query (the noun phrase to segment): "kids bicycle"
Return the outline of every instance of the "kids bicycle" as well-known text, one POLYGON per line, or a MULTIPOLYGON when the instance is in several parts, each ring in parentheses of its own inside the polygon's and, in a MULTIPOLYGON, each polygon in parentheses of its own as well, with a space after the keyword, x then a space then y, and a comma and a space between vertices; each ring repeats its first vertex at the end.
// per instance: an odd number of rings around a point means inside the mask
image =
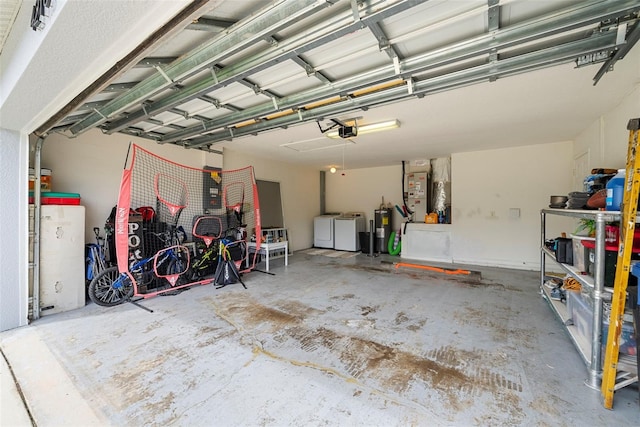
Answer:
POLYGON ((169 289, 182 284, 182 276, 189 268, 189 250, 186 246, 176 245, 158 251, 155 255, 135 262, 129 267, 129 272, 119 273, 117 266, 108 267, 93 278, 89 286, 88 293, 91 300, 98 305, 109 307, 117 305, 130 300, 135 294, 134 284, 135 280, 135 287, 148 286, 153 284, 164 289, 169 289))

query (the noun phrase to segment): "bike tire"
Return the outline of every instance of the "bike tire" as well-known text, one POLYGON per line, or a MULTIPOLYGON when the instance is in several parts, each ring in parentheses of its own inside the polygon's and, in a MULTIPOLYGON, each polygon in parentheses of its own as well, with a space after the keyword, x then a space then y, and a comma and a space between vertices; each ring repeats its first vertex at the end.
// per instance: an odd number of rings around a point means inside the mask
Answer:
POLYGON ((186 261, 180 258, 176 258, 171 260, 167 268, 167 274, 179 274, 178 281, 177 279, 176 285, 180 285, 185 284, 189 282, 189 278, 192 277, 189 271, 188 265, 186 261))
POLYGON ((194 261, 189 268, 187 277, 190 277, 195 280, 201 279, 209 275, 213 275, 217 266, 218 258, 217 251, 217 247, 211 247, 194 259, 194 261))
POLYGON ((129 299, 134 294, 133 284, 129 276, 125 274, 120 274, 117 265, 106 269, 99 273, 89 284, 88 294, 91 301, 100 306, 110 307, 118 305, 129 299))

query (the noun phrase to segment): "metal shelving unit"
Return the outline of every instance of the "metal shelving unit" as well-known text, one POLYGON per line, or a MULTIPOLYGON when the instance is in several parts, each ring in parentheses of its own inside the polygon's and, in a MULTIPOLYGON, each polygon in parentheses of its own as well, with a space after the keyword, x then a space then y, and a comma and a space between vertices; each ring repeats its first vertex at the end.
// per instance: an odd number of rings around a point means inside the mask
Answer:
POLYGON ((605 223, 619 221, 621 215, 620 211, 602 211, 559 209, 541 209, 541 238, 540 281, 541 295, 548 301, 551 308, 563 324, 575 346, 588 367, 588 378, 585 382, 589 387, 599 390, 602 370, 602 349, 601 342, 603 307, 603 296, 606 291, 604 285, 605 261, 605 223), (596 237, 595 242, 594 277, 582 275, 572 266, 556 262, 554 253, 545 247, 546 235, 546 215, 555 215, 595 220, 596 237), (551 300, 548 289, 544 286, 546 271, 546 259, 547 255, 567 273, 587 288, 593 302, 593 320, 592 335, 589 342, 582 337, 572 325, 567 324, 570 316, 564 304, 551 300))

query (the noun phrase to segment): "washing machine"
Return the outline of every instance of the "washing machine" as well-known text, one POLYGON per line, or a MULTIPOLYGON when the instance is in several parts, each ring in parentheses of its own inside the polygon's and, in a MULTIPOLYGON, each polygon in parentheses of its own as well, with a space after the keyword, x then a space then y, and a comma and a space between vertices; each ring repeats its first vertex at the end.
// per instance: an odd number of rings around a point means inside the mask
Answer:
POLYGON ((342 215, 339 213, 327 213, 314 218, 314 247, 323 248, 334 248, 334 220, 342 215))
POLYGON ((334 219, 334 247, 336 250, 353 251, 359 251, 360 249, 359 232, 366 232, 366 220, 363 212, 348 212, 334 219))

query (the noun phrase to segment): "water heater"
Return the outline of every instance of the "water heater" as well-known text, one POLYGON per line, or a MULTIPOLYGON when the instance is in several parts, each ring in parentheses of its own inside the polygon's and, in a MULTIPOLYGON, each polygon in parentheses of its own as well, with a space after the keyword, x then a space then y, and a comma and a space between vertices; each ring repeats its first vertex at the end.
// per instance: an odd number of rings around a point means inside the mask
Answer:
POLYGON ((375 210, 375 251, 379 253, 388 253, 388 243, 391 232, 392 220, 392 209, 383 208, 385 209, 381 209, 375 210))

